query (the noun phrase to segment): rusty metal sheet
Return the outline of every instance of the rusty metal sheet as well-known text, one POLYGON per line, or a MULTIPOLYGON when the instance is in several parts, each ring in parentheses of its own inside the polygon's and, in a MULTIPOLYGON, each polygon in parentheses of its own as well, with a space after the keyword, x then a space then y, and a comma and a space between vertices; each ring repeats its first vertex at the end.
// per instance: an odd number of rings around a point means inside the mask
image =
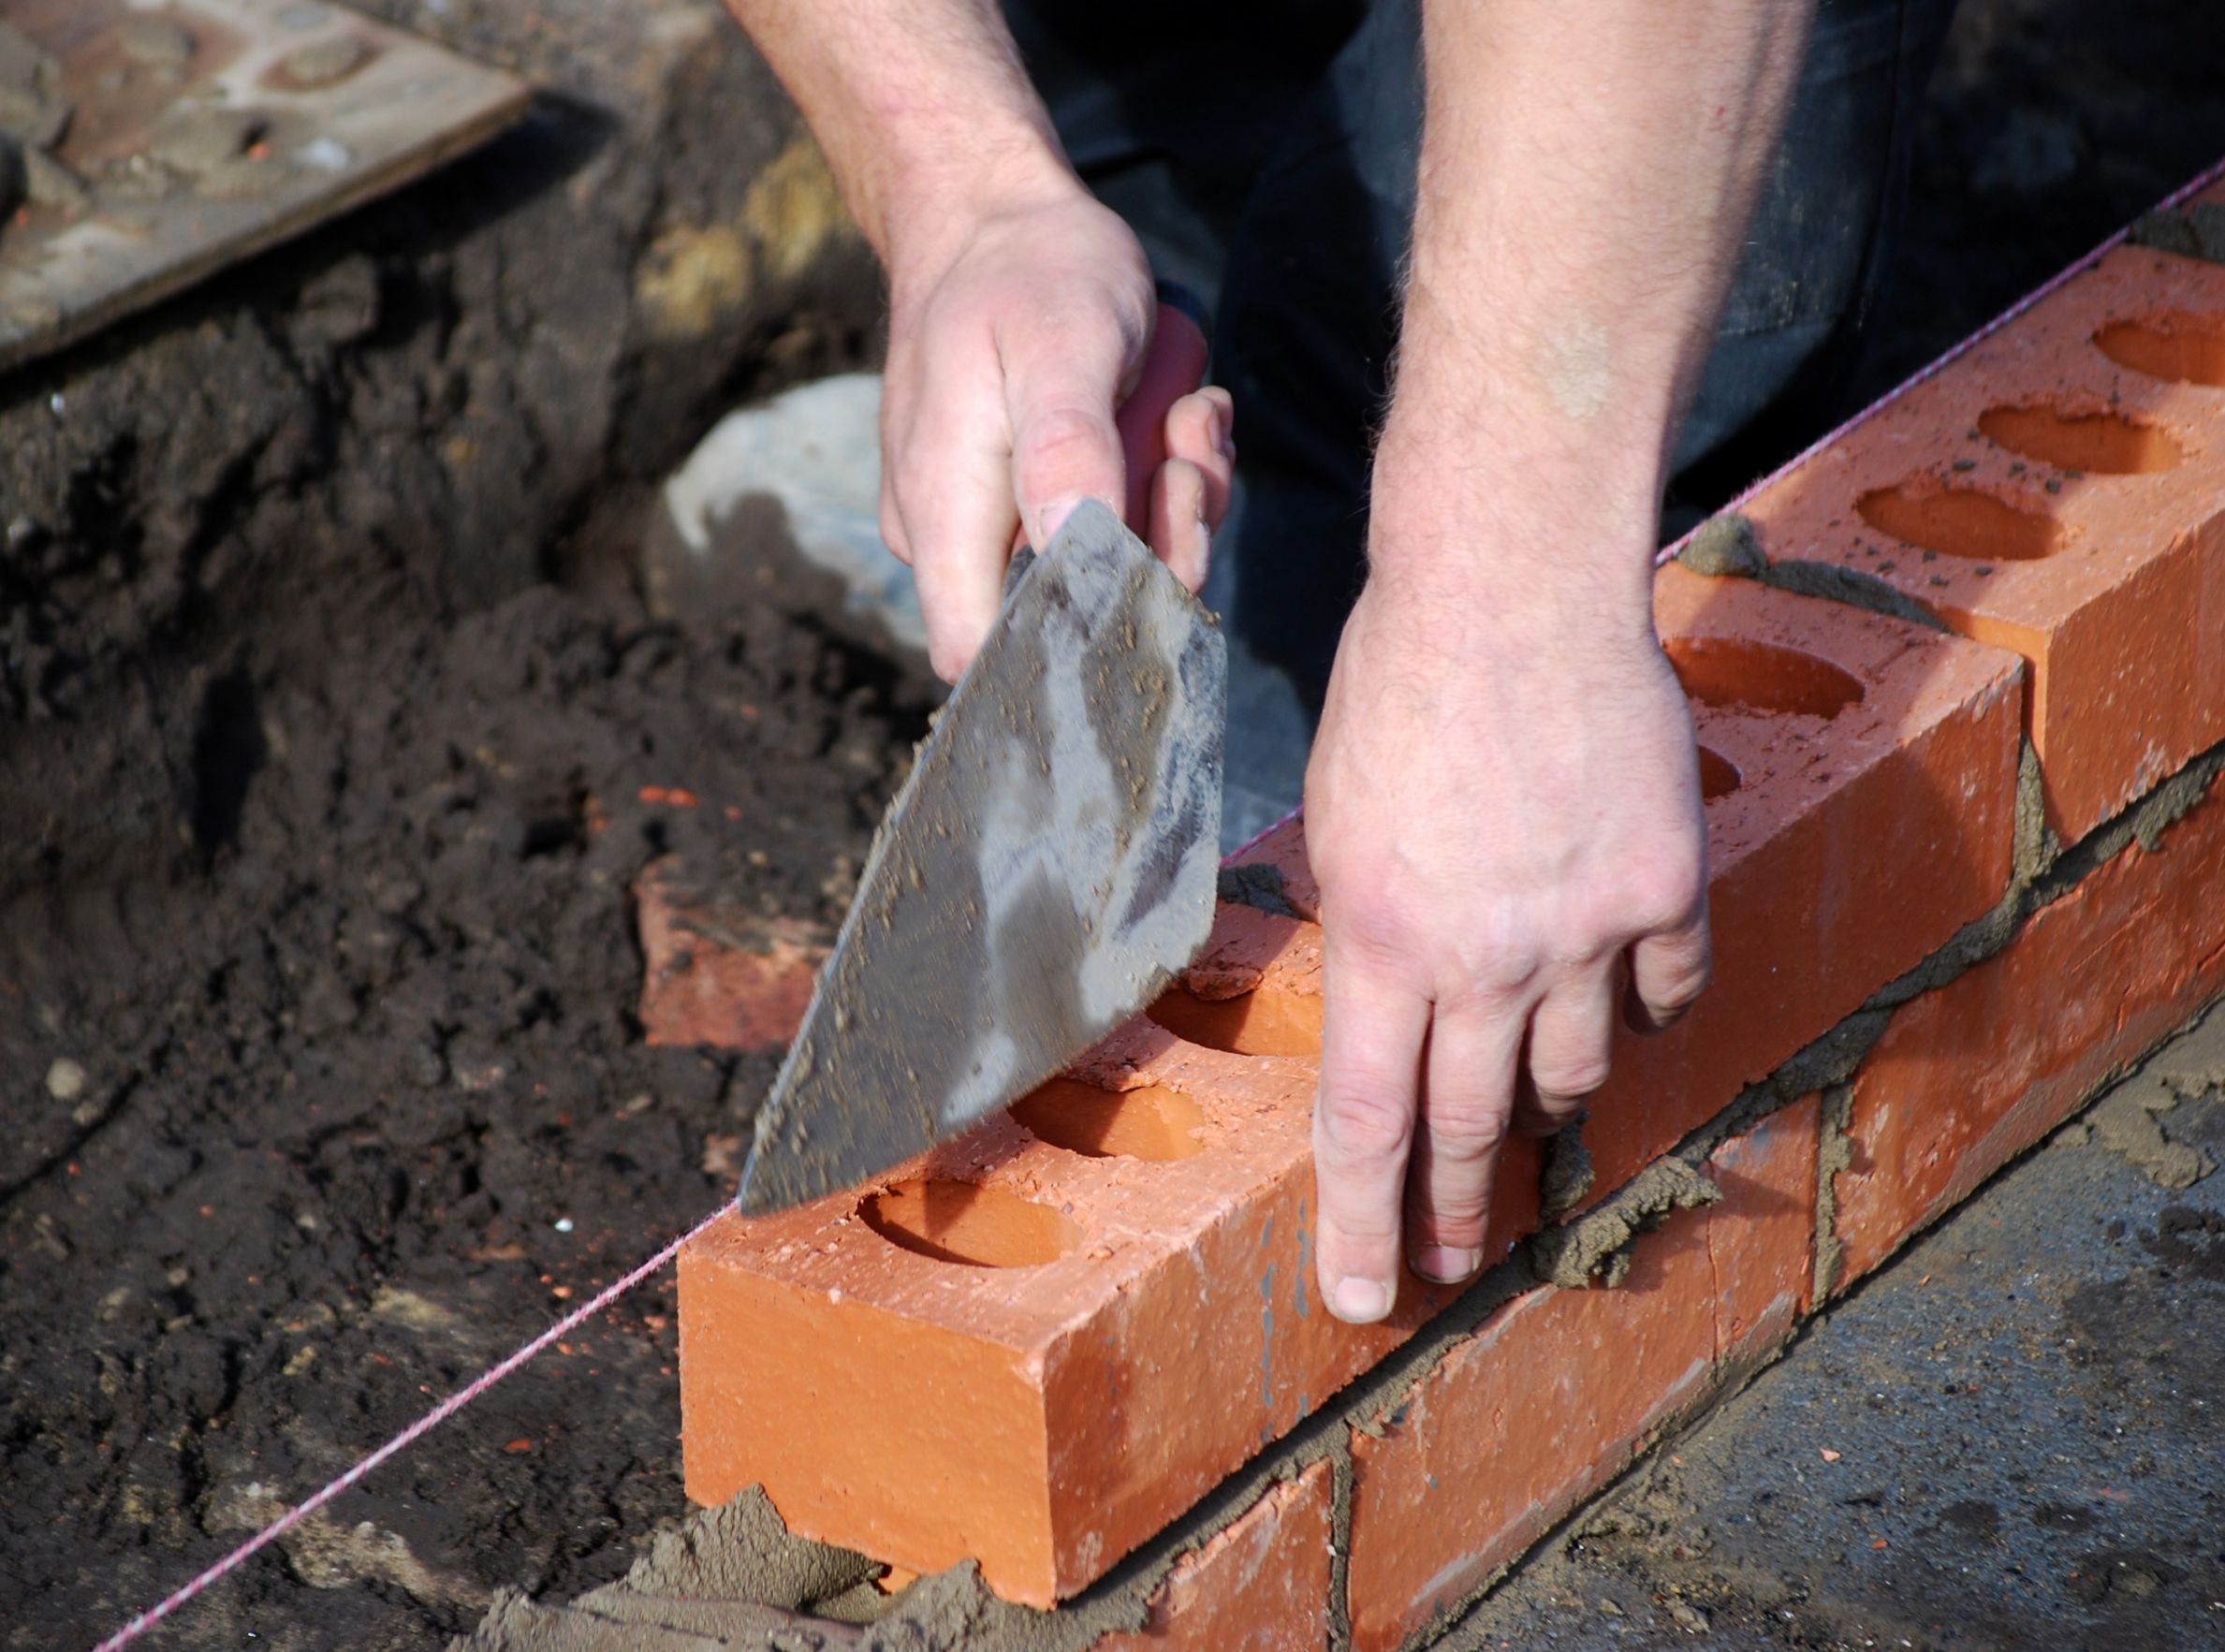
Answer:
POLYGON ((419 177, 516 121, 531 98, 525 82, 323 0, 0 0, 0 371, 72 342, 241 259, 419 177))

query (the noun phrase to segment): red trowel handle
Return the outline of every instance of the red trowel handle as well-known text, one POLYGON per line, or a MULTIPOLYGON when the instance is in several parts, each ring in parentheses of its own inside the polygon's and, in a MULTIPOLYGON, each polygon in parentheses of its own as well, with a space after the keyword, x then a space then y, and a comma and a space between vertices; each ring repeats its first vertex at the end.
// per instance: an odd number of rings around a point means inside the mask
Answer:
POLYGON ((1133 531, 1142 534, 1146 529, 1152 477, 1166 457, 1164 437, 1166 414, 1175 402, 1202 384, 1209 350, 1203 306, 1188 290, 1173 283, 1161 282, 1154 334, 1136 383, 1116 418, 1123 445, 1127 475, 1126 520, 1133 531))

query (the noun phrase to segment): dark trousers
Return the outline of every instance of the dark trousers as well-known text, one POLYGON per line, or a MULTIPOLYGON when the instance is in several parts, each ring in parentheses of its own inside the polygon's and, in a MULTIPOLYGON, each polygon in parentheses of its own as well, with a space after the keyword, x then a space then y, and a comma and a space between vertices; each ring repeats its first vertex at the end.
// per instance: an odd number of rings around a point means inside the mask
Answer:
MULTIPOLYGON (((1364 576, 1369 456, 1396 335, 1398 270, 1412 223, 1422 106, 1419 0, 1134 0, 1108 7, 1064 0, 1006 0, 1017 37, 1081 175, 1136 228, 1160 273, 1197 289, 1216 314, 1214 376, 1235 393, 1243 504, 1229 624, 1258 656, 1288 671, 1302 698, 1317 709, 1342 623, 1364 576)), ((1700 501, 1721 496, 1813 438, 1836 413, 1894 242, 1921 95, 1953 14, 1954 0, 1822 0, 1791 113, 1676 460, 1680 490, 1700 501)))

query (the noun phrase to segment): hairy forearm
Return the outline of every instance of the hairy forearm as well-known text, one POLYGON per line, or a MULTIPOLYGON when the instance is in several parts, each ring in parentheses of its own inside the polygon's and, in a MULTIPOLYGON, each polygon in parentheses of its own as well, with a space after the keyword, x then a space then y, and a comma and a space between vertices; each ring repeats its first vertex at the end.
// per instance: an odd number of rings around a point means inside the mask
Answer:
POLYGON ((1075 185, 1046 111, 1028 80, 994 0, 725 0, 798 104, 827 154, 854 216, 891 270, 901 268, 944 227, 1002 203, 1020 203, 1075 185))
POLYGON ((1428 99, 1397 389, 1379 467, 1378 510, 1400 508, 1384 491, 1383 464, 1401 477, 1431 476, 1435 492, 1477 491, 1464 507, 1498 516, 1497 525, 1455 547, 1435 534, 1377 534, 1377 557, 1452 558, 1430 576, 1476 572, 1505 585, 1509 569, 1488 565, 1527 543, 1556 542, 1555 557, 1617 558, 1611 598, 1625 608, 1645 599, 1645 559, 1677 418, 1696 381, 1796 71, 1811 7, 1807 0, 1425 0, 1428 99))

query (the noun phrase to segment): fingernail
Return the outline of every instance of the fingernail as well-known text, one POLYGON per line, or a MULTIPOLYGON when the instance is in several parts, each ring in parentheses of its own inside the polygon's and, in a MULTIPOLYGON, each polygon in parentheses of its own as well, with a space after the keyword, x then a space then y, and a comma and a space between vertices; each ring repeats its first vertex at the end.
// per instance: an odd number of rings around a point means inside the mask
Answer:
POLYGON ((1463 1282, 1476 1273, 1481 1265, 1481 1250, 1437 1246, 1423 1248, 1414 1254, 1411 1265, 1414 1272, 1422 1278, 1436 1283, 1452 1284, 1463 1282))
POLYGON ((1338 1318, 1348 1323, 1373 1323, 1388 1316, 1391 1305, 1391 1292, 1382 1281, 1348 1276, 1337 1283, 1332 1296, 1331 1308, 1338 1318))
POLYGON ((1216 409, 1211 418, 1211 441, 1216 453, 1224 460, 1233 462, 1232 420, 1227 412, 1216 409))
POLYGON ((1037 551, 1047 549, 1052 538, 1081 502, 1080 496, 1068 496, 1042 505, 1036 509, 1032 540, 1037 551))

